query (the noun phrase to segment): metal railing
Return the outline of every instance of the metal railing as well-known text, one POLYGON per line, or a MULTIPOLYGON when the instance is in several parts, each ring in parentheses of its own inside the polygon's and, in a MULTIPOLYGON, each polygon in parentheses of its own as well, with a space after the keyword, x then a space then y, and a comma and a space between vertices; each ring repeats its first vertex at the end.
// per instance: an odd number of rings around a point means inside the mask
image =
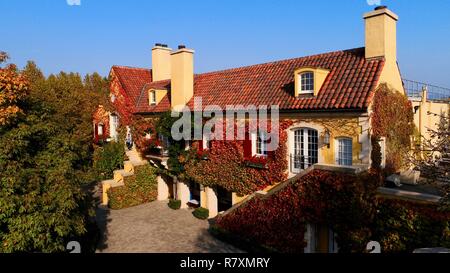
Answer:
POLYGON ((291 173, 296 174, 301 173, 302 171, 307 169, 317 163, 317 159, 311 157, 305 156, 300 155, 290 154, 290 167, 291 173))
POLYGON ((448 101, 450 100, 450 89, 429 84, 421 82, 403 79, 404 87, 408 97, 421 99, 425 88, 427 91, 427 100, 431 100, 448 101))

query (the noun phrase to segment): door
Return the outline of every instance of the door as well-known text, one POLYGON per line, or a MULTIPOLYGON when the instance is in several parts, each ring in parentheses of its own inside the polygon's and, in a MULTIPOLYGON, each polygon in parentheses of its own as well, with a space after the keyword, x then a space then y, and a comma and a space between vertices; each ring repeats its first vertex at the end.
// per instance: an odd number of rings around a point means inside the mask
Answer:
POLYGON ((118 130, 119 124, 119 119, 117 115, 113 114, 111 114, 110 117, 110 137, 116 141, 117 141, 118 137, 117 128, 118 130))
POLYGON ((304 128, 302 129, 298 129, 294 131, 294 150, 291 156, 292 166, 292 173, 298 173, 318 163, 318 144, 319 140, 318 135, 318 131, 313 129, 304 128))

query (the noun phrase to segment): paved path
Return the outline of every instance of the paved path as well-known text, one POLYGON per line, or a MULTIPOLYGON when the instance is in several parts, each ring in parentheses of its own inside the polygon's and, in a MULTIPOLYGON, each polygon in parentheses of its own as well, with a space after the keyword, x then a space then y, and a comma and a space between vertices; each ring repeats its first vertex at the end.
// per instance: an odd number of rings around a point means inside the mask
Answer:
POLYGON ((152 203, 127 209, 115 211, 100 207, 97 212, 97 220, 104 234, 104 238, 100 244, 97 252, 102 253, 236 253, 241 251, 218 240, 209 234, 207 230, 209 225, 208 221, 199 220, 195 218, 190 210, 173 210, 167 207, 167 202, 154 202, 152 203))

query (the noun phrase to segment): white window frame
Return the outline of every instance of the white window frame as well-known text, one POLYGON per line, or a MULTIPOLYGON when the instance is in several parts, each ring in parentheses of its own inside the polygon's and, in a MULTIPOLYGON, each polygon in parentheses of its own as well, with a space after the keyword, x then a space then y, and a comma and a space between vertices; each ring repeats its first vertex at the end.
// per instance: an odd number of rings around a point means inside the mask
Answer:
POLYGON ((303 165, 307 168, 315 164, 319 163, 323 161, 321 157, 320 148, 320 140, 319 136, 321 131, 317 128, 306 126, 304 127, 296 127, 291 130, 291 146, 290 150, 291 164, 290 171, 293 173, 298 173, 302 171, 301 167, 295 169, 295 159, 291 156, 297 156, 304 155, 304 161, 298 161, 299 165, 303 165), (297 142, 296 137, 303 138, 303 149, 301 146, 301 141, 297 142), (309 148, 315 146, 317 146, 317 151, 309 148), (317 157, 313 156, 316 151, 317 153, 317 157), (310 142, 310 140, 315 140, 317 141, 310 142), (299 132, 298 136, 295 134, 299 132), (312 162, 317 161, 317 163, 312 162))
POLYGON ((152 105, 156 105, 156 91, 154 90, 150 90, 149 93, 149 104, 152 105))
POLYGON ((104 134, 104 125, 103 123, 99 123, 97 127, 97 135, 99 136, 103 136, 104 134))
POLYGON ((349 137, 338 137, 340 138, 336 138, 335 143, 335 160, 337 165, 342 166, 352 166, 353 164, 353 139, 349 137), (346 144, 350 143, 351 150, 350 151, 350 158, 341 158, 341 154, 345 156, 349 154, 348 151, 341 151, 341 141, 347 142, 346 144), (345 164, 346 162, 350 162, 350 164, 345 164), (345 162, 342 164, 340 163, 345 162))
MULTIPOLYGON (((257 135, 257 133, 253 133, 251 134, 252 150, 252 156, 264 157, 268 157, 267 149, 268 143, 267 145, 267 140, 261 142, 261 144, 265 142, 265 150, 264 148, 264 144, 262 147, 258 148, 258 134, 262 134, 264 133, 260 131, 259 130, 257 135), (259 149, 261 153, 257 153, 259 149)), ((264 139, 264 138, 265 137, 261 138, 264 139)))
POLYGON ((256 154, 261 157, 266 157, 268 156, 268 152, 267 133, 262 131, 259 131, 259 136, 260 137, 256 138, 256 149, 257 153, 256 154), (260 147, 258 147, 259 145, 257 144, 260 144, 260 147), (258 150, 260 150, 259 152, 258 154, 258 150))
POLYGON ((381 167, 384 168, 386 167, 386 138, 384 137, 382 137, 379 142, 381 154, 381 167))
POLYGON ((299 73, 298 77, 299 77, 298 87, 299 89, 299 94, 312 94, 314 93, 315 81, 315 73, 312 71, 306 71, 299 73), (303 89, 303 76, 309 75, 310 73, 312 76, 312 89, 310 90, 303 89))

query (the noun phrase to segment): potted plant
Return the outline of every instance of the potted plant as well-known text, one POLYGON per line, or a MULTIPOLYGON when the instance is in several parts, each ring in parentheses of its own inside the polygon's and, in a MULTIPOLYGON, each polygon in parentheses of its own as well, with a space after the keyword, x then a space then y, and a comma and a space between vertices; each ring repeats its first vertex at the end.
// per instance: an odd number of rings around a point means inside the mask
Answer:
POLYGON ((201 220, 205 220, 209 218, 209 210, 205 208, 200 207, 200 208, 195 209, 193 212, 194 217, 201 220))
POLYGON ((181 200, 170 199, 168 204, 169 208, 174 209, 172 210, 177 210, 181 208, 181 200))

